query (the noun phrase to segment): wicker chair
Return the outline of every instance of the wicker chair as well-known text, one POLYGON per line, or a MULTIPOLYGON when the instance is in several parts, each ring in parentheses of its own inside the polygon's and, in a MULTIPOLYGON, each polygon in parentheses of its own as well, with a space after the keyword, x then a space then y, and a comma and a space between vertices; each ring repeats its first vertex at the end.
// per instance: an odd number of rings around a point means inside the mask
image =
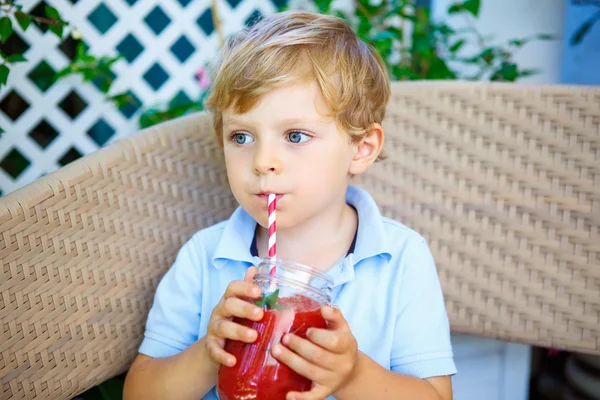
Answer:
MULTIPOLYGON (((427 236, 436 259, 453 331, 600 355, 600 88, 444 82, 428 83, 395 83, 385 124, 389 159, 375 165, 369 173, 356 182, 371 191, 385 215, 398 219, 427 236)), ((212 140, 210 117, 200 113, 157 126, 108 146, 0 199, 0 399, 40 398, 66 399, 126 370, 136 354, 156 286, 184 242, 199 229, 227 218, 236 205, 229 191, 220 148, 212 140)))

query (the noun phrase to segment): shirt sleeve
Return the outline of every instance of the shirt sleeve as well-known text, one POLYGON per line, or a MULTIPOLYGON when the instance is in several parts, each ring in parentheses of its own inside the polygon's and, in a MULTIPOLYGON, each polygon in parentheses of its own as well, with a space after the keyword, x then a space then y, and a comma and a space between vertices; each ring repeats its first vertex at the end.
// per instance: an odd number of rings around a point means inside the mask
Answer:
POLYGON ((166 357, 174 355, 182 351, 198 340, 201 309, 201 298, 202 281, 200 263, 201 250, 193 237, 180 249, 175 262, 163 277, 157 288, 152 306, 148 316, 143 340, 138 351, 153 358, 166 357))
POLYGON ((451 344, 449 324, 441 288, 434 261, 428 246, 424 239, 420 238, 419 242, 411 249, 407 249, 407 258, 403 261, 402 278, 399 297, 400 301, 396 323, 396 335, 393 343, 390 366, 392 371, 423 378, 452 375, 456 373, 451 344))

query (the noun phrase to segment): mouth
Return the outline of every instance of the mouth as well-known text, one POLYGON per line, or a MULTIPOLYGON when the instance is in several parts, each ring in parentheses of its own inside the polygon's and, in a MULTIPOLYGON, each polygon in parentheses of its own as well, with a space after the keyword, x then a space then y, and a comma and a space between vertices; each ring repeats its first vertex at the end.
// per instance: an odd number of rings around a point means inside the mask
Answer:
MULTIPOLYGON (((272 192, 262 192, 255 195, 258 197, 263 201, 266 203, 268 203, 268 198, 271 193, 272 192)), ((277 194, 276 192, 276 201, 278 201, 285 195, 281 194, 277 194)))

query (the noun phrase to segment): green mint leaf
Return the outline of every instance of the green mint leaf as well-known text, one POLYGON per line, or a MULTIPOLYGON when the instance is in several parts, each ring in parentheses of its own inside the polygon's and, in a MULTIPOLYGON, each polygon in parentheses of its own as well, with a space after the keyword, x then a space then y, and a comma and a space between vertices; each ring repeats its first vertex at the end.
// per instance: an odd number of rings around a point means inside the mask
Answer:
POLYGON ((0 18, 0 39, 4 44, 12 34, 13 33, 12 22, 10 18, 6 16, 0 18))
POLYGON ((267 296, 263 295, 259 300, 255 302, 256 305, 260 307, 267 307, 267 309, 282 309, 282 307, 277 304, 279 293, 279 289, 278 289, 274 291, 274 292, 267 296))
POLYGON ((279 293, 279 289, 277 289, 277 290, 268 296, 266 300, 267 307, 270 309, 274 309, 277 304, 279 293))
POLYGON ((266 298, 263 294, 255 303, 256 306, 263 308, 265 305, 265 300, 266 298))

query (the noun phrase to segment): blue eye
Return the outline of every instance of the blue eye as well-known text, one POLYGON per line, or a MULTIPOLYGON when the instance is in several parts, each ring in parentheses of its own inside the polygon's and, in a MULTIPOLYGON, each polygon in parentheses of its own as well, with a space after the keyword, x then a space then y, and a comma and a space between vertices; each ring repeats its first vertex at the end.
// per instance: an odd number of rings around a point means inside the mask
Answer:
POLYGON ((250 135, 243 133, 237 133, 233 135, 234 142, 241 145, 250 143, 254 141, 254 139, 250 135))
POLYGON ((302 132, 298 131, 293 131, 288 133, 288 140, 292 143, 302 143, 307 141, 311 139, 312 138, 308 135, 302 132))

